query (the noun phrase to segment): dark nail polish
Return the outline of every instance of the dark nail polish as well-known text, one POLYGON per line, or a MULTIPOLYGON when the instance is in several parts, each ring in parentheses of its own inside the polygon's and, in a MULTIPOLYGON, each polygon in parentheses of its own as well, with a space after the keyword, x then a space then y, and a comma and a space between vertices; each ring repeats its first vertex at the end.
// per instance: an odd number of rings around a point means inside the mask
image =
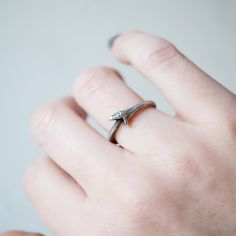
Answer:
POLYGON ((115 35, 109 39, 108 43, 108 47, 111 49, 112 48, 115 41, 120 35, 121 34, 117 34, 115 35))

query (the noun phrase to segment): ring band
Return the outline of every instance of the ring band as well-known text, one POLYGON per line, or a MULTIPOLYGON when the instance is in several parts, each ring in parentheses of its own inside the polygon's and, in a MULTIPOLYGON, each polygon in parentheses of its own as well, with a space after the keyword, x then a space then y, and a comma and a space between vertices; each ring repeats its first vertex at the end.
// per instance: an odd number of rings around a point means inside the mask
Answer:
POLYGON ((111 121, 115 121, 109 133, 108 138, 109 141, 115 144, 117 144, 117 142, 115 138, 115 135, 121 123, 124 123, 125 126, 128 126, 129 120, 137 111, 142 110, 148 107, 152 107, 156 108, 156 106, 155 102, 151 101, 144 101, 142 102, 137 104, 128 109, 116 112, 109 117, 110 122, 111 121))

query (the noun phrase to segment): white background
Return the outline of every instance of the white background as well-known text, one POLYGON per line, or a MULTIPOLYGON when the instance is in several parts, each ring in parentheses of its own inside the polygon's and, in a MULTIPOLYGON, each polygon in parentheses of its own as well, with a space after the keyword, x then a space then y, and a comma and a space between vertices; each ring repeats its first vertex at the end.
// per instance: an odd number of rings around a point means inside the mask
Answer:
POLYGON ((117 1, 107 0, 54 0, 14 0, 0 0, 0 231, 12 228, 38 231, 49 233, 28 201, 23 191, 22 182, 24 171, 31 161, 41 155, 40 151, 32 143, 28 129, 28 125, 32 112, 41 104, 61 96, 71 94, 73 81, 76 75, 84 69, 96 65, 109 65, 119 69, 126 78, 129 85, 142 95, 146 99, 154 99, 158 104, 159 108, 167 112, 172 111, 163 98, 136 72, 130 67, 121 65, 112 58, 106 45, 109 38, 115 34, 133 29, 138 29, 168 38, 185 54, 203 69, 227 87, 236 93, 236 1, 232 0, 178 0, 174 1, 168 0, 121 0, 117 1))

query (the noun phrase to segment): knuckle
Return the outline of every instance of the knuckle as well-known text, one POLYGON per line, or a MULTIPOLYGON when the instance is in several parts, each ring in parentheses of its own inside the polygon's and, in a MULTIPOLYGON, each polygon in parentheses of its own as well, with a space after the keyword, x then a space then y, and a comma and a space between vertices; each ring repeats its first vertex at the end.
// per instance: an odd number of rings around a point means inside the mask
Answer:
POLYGON ((202 178, 203 172, 203 171, 199 163, 191 157, 187 157, 183 160, 179 162, 181 163, 176 166, 177 172, 177 178, 175 179, 179 179, 179 182, 182 183, 186 180, 187 180, 192 183, 194 182, 198 182, 202 178))
POLYGON ((181 55, 173 44, 168 41, 164 39, 160 38, 152 47, 150 47, 142 57, 142 59, 140 62, 140 66, 143 70, 151 72, 154 70, 157 71, 157 70, 161 72, 166 70, 170 68, 177 60, 173 60, 178 56, 182 56, 181 55))
POLYGON ((59 103, 52 103, 38 109, 33 115, 30 124, 30 129, 33 136, 34 137, 36 138, 39 143, 39 144, 43 144, 44 141, 47 136, 47 135, 49 128, 49 127, 53 126, 55 119, 55 113, 57 113, 60 108, 60 107, 59 103))
POLYGON ((78 99, 84 99, 89 97, 94 94, 98 93, 102 90, 104 85, 105 85, 107 80, 106 79, 115 74, 117 73, 111 68, 107 67, 99 67, 91 69, 90 69, 86 71, 79 75, 75 82, 74 88, 75 96, 80 98, 78 99))
POLYGON ((196 153, 195 156, 186 156, 181 159, 183 159, 180 163, 175 166, 176 170, 176 174, 174 177, 175 184, 175 188, 179 191, 184 191, 185 188, 191 186, 191 189, 198 189, 207 193, 209 189, 217 183, 220 184, 222 175, 218 173, 223 173, 221 168, 218 163, 218 160, 212 157, 212 154, 208 150, 204 150, 206 151, 200 153, 196 153))

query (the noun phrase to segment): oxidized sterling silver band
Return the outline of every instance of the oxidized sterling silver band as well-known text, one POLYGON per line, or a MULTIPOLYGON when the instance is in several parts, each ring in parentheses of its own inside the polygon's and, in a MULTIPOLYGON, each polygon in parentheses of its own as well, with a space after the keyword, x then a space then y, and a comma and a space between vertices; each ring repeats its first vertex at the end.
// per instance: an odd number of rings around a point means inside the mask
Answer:
POLYGON ((109 133, 108 138, 109 141, 116 144, 117 143, 115 137, 115 135, 118 129, 122 122, 123 122, 125 126, 128 126, 129 119, 138 111, 148 107, 154 107, 155 109, 156 105, 155 102, 151 101, 144 101, 140 103, 135 105, 128 109, 116 112, 109 117, 110 122, 111 121, 115 121, 109 133))

